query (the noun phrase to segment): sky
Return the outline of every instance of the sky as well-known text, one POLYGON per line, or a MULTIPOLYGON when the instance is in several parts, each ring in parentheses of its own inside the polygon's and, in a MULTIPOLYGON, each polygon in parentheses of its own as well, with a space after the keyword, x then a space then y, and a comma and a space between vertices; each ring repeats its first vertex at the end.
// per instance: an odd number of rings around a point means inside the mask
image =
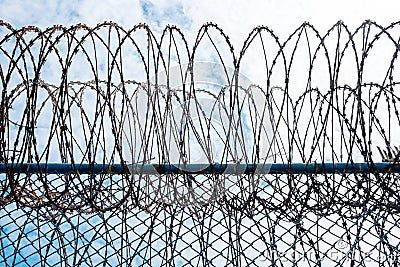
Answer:
MULTIPOLYGON (((367 19, 373 20, 384 26, 400 19, 398 12, 400 4, 398 1, 370 1, 354 0, 320 1, 316 0, 306 1, 286 1, 280 0, 258 1, 240 1, 236 0, 228 1, 205 0, 201 1, 188 1, 166 0, 157 1, 143 0, 105 0, 101 1, 87 0, 54 1, 46 0, 28 1, 16 0, 0 0, 0 19, 9 23, 15 28, 33 25, 44 29, 53 25, 60 24, 67 26, 82 23, 92 27, 104 21, 113 21, 125 28, 129 29, 140 23, 148 24, 157 38, 161 36, 162 31, 166 25, 175 25, 182 30, 191 48, 199 30, 204 23, 211 22, 216 23, 230 39, 236 54, 241 50, 243 43, 253 28, 259 25, 266 25, 275 32, 277 36, 284 40, 305 21, 309 22, 323 34, 338 21, 341 20, 353 31, 367 19)), ((245 53, 249 56, 248 65, 244 61, 242 70, 255 84, 263 84, 256 80, 263 75, 257 74, 258 70, 264 71, 252 60, 258 58, 257 49, 253 49, 254 55, 248 49, 245 53)), ((75 58, 76 66, 72 66, 70 72, 73 81, 73 70, 80 75, 76 80, 84 80, 79 59, 75 58)), ((57 73, 57 69, 51 67, 46 69, 49 78, 48 82, 57 83, 58 75, 52 75, 51 71, 57 73)), ((204 56, 200 60, 207 60, 207 51, 203 51, 204 56)), ((301 64, 302 60, 297 59, 294 61, 301 64)), ((125 62, 133 62, 129 57, 125 62)), ((221 46, 221 49, 226 51, 225 47, 221 46)), ((124 75, 131 77, 127 74, 129 70, 124 75)))
POLYGON ((166 24, 176 25, 183 30, 184 34, 188 36, 193 36, 202 25, 207 22, 217 23, 231 38, 235 46, 240 45, 254 26, 265 25, 270 27, 282 37, 286 36, 305 21, 309 22, 321 31, 325 31, 338 21, 342 20, 353 29, 367 19, 374 20, 383 25, 399 20, 398 9, 400 2, 392 0, 388 1, 353 0, 321 1, 317 0, 305 1, 270 0, 264 1, 215 0, 189 1, 165 0, 157 1, 141 0, 137 1, 127 0, 104 0, 100 1, 92 0, 63 0, 59 1, 43 0, 32 1, 14 0, 1 0, 0 19, 10 23, 17 28, 24 26, 33 25, 43 28, 56 24, 70 25, 78 23, 83 23, 93 26, 104 21, 113 21, 127 28, 139 23, 148 23, 154 32, 161 31, 166 24))

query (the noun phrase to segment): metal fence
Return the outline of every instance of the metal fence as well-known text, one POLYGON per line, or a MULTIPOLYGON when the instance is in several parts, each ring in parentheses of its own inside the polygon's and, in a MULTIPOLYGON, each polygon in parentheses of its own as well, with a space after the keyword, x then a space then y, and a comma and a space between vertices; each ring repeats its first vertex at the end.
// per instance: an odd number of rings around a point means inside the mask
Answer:
POLYGON ((43 30, 33 27, 17 29, 0 21, 0 74, 1 88, 0 131, 0 266, 398 266, 400 232, 399 223, 400 121, 398 109, 400 21, 384 27, 367 20, 353 32, 339 21, 325 34, 321 34, 311 25, 305 22, 284 40, 265 26, 256 27, 244 41, 241 50, 235 51, 231 41, 218 26, 210 23, 201 27, 193 44, 188 43, 180 29, 167 26, 159 38, 144 24, 126 30, 113 23, 104 23, 92 28, 82 24, 70 27, 56 26, 43 30))

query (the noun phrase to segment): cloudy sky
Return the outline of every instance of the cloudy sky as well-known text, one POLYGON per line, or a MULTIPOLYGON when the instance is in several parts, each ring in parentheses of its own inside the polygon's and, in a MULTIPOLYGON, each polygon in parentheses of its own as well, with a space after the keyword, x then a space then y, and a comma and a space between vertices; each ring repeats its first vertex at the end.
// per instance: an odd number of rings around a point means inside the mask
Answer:
POLYGON ((321 1, 317 0, 305 1, 296 0, 290 1, 284 0, 250 1, 228 0, 218 1, 214 0, 190 1, 164 0, 160 1, 140 0, 104 0, 100 1, 94 0, 68 0, 60 1, 40 0, 34 1, 12 0, 1 0, 0 19, 8 22, 17 28, 29 25, 34 25, 43 28, 56 24, 69 25, 79 23, 85 23, 91 26, 104 21, 113 21, 127 28, 142 22, 148 23, 154 31, 159 31, 167 24, 178 25, 187 36, 194 35, 204 22, 216 22, 231 37, 234 43, 241 44, 252 28, 258 25, 267 25, 276 31, 283 39, 304 21, 308 21, 322 31, 326 30, 336 22, 342 20, 353 29, 367 19, 374 20, 383 25, 399 20, 398 9, 400 2, 393 0, 388 1, 352 0, 321 1))
MULTIPOLYGON (((282 41, 305 21, 310 22, 323 34, 340 19, 353 31, 367 19, 371 19, 384 26, 400 19, 399 12, 400 1, 370 1, 354 0, 318 1, 320 0, 302 1, 297 0, 291 1, 278 0, 260 1, 247 1, 229 0, 219 1, 214 0, 190 1, 164 0, 160 1, 140 0, 96 0, 67 0, 61 1, 39 0, 33 1, 11 0, 0 0, 0 19, 5 21, 18 28, 30 25, 34 25, 44 29, 56 24, 67 26, 82 23, 92 26, 105 21, 114 21, 128 30, 139 23, 148 23, 153 31, 159 37, 162 31, 167 24, 178 26, 183 32, 191 47, 201 26, 207 22, 215 22, 229 36, 236 52, 240 51, 244 41, 255 26, 266 25, 275 31, 282 41)), ((253 60, 249 60, 249 72, 244 74, 254 76, 249 78, 256 84, 263 84, 255 79, 261 75, 255 75, 258 68, 253 60)), ((81 65, 78 64, 76 70, 81 75, 81 65)), ((246 73, 246 67, 240 70, 246 73)), ((74 62, 80 62, 76 58, 74 62)), ((131 62, 127 58, 125 62, 131 62)), ((297 58, 296 62, 302 62, 297 58)), ((55 69, 49 67, 49 71, 55 69)), ((51 76, 60 77, 47 73, 51 76)), ((248 55, 252 53, 248 51, 248 55)))

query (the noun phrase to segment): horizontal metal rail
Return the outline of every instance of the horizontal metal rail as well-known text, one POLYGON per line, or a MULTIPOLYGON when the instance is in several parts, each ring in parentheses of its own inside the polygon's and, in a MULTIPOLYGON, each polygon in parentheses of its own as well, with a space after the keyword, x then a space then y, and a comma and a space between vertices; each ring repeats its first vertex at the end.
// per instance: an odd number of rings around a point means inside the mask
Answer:
POLYGON ((28 173, 35 174, 39 173, 56 174, 67 174, 71 173, 90 174, 151 174, 155 175, 162 174, 260 174, 313 174, 354 173, 400 173, 400 165, 392 162, 384 162, 372 163, 366 162, 364 163, 290 163, 284 164, 280 163, 256 164, 193 164, 181 165, 167 164, 129 164, 125 165, 119 164, 90 164, 84 163, 80 164, 60 163, 24 163, 10 164, 0 163, 0 173, 28 173))

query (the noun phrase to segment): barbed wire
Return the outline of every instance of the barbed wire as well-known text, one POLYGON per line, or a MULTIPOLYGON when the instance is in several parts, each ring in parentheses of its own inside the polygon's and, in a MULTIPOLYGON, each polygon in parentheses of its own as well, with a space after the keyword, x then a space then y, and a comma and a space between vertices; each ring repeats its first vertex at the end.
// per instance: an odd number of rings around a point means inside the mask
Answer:
MULTIPOLYGON (((34 26, 18 29, 0 20, 0 78, 1 82, 0 139, 0 158, 7 170, 0 178, 0 206, 3 211, 15 205, 37 215, 41 223, 58 226, 70 216, 103 218, 103 227, 109 224, 102 214, 110 214, 121 221, 121 234, 129 228, 126 217, 148 214, 151 226, 172 224, 175 219, 180 225, 175 236, 177 240, 184 220, 193 220, 199 223, 200 264, 206 265, 209 256, 203 254, 214 239, 205 240, 202 232, 210 232, 225 219, 227 230, 239 226, 238 218, 251 221, 254 227, 267 221, 272 226, 259 232, 269 232, 270 238, 258 236, 267 246, 269 258, 276 265, 273 254, 283 250, 277 248, 273 229, 288 222, 296 244, 301 244, 303 252, 316 251, 316 265, 323 257, 315 244, 320 237, 311 233, 320 218, 307 231, 300 221, 310 215, 326 217, 340 215, 335 225, 345 230, 342 237, 349 245, 350 251, 362 251, 359 245, 363 231, 381 238, 379 251, 390 256, 399 245, 386 239, 390 232, 387 227, 397 227, 398 202, 400 189, 399 174, 390 171, 386 173, 319 173, 245 174, 238 169, 236 174, 193 174, 186 172, 172 174, 144 173, 134 174, 129 171, 130 164, 184 165, 198 163, 208 166, 218 163, 225 164, 322 163, 344 162, 353 165, 363 161, 373 166, 376 162, 388 161, 397 164, 399 160, 400 128, 398 87, 400 81, 397 58, 399 49, 400 21, 385 27, 368 20, 352 32, 341 20, 323 35, 308 23, 304 23, 284 41, 266 26, 255 27, 244 41, 242 48, 236 52, 227 35, 216 24, 210 23, 201 26, 192 49, 179 28, 167 25, 159 40, 146 24, 139 24, 127 30, 112 22, 105 22, 92 28, 82 24, 66 27, 58 25, 42 30, 34 26), (80 174, 75 164, 88 164, 93 168, 99 164, 126 166, 126 174, 115 174, 111 169, 100 174, 80 174), (70 173, 50 174, 43 164, 57 163, 72 164, 70 173), (33 174, 16 168, 20 163, 28 163, 40 169, 33 174), (376 234, 366 229, 367 220, 375 222, 376 234), (203 224, 206 217, 211 220, 209 226, 203 224)), ((229 245, 226 262, 235 265, 252 263, 241 260, 241 248, 229 245)), ((176 255, 176 243, 165 249, 171 255, 176 255)), ((120 252, 125 264, 133 254, 120 252)), ((171 231, 167 242, 173 243, 173 235, 171 231)), ((129 239, 121 236, 128 245, 129 239)))

